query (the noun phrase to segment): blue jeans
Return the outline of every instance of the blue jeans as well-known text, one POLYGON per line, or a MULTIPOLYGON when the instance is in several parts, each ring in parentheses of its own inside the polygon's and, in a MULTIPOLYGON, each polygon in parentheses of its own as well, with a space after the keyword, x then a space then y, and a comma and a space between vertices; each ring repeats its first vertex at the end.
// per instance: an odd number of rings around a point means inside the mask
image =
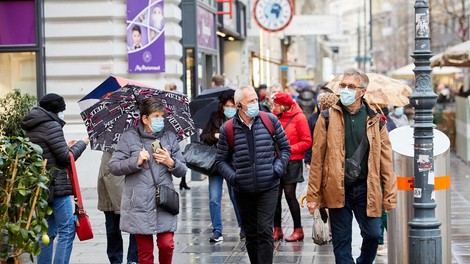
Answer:
POLYGON ((345 205, 343 208, 329 209, 333 244, 336 263, 343 264, 355 263, 352 257, 352 227, 353 213, 359 225, 363 241, 361 247, 361 254, 356 260, 356 264, 373 263, 376 255, 381 229, 381 217, 368 217, 366 213, 367 203, 367 186, 365 182, 349 188, 345 193, 345 205))
POLYGON ((52 263, 57 264, 68 264, 69 262, 75 236, 75 229, 72 200, 70 196, 64 196, 60 197, 55 197, 52 205, 53 213, 46 217, 48 224, 48 231, 47 233, 50 238, 50 242, 47 246, 41 243, 41 251, 37 260, 39 264, 48 264, 52 263), (52 262, 54 241, 57 234, 59 235, 54 256, 54 260, 52 262))
MULTIPOLYGON (((222 176, 218 175, 209 176, 209 194, 210 212, 211 220, 213 228, 213 231, 218 231, 222 233, 223 230, 221 212, 222 195, 223 187, 223 182, 224 180, 222 176)), ((230 198, 232 202, 238 223, 239 226, 241 226, 241 222, 238 208, 237 203, 234 197, 233 190, 229 183, 227 181, 227 185, 230 198)))
POLYGON ((246 248, 250 259, 250 263, 254 264, 269 263, 273 263, 274 240, 273 239, 273 228, 274 216, 276 208, 279 187, 277 186, 269 190, 262 192, 235 192, 235 196, 239 207, 242 223, 246 236, 246 248))
MULTIPOLYGON (((107 252, 108 258, 111 264, 121 264, 123 261, 123 243, 122 234, 120 228, 120 214, 117 214, 111 211, 104 211, 105 219, 107 242, 107 252)), ((137 247, 137 243, 134 235, 130 233, 129 239, 129 243, 127 257, 127 263, 134 262, 138 262, 137 247)))

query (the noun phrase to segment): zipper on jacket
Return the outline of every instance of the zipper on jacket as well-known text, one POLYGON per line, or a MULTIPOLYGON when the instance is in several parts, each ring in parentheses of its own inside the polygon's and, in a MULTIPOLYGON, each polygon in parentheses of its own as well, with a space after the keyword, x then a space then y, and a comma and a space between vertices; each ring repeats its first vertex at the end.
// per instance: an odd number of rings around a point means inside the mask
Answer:
POLYGON ((253 173, 252 175, 253 175, 254 182, 255 192, 259 191, 258 190, 257 182, 256 171, 256 165, 257 164, 253 163, 253 171, 252 169, 253 173))

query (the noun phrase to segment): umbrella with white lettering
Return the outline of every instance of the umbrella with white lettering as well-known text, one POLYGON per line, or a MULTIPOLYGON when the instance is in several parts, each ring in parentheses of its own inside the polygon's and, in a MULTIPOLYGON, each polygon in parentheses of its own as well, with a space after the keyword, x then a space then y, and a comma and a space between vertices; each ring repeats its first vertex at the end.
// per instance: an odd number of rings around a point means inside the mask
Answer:
POLYGON ((131 126, 136 126, 140 119, 139 106, 139 102, 150 97, 157 97, 166 105, 166 120, 164 130, 172 132, 176 134, 179 142, 195 133, 194 123, 191 116, 189 108, 189 102, 187 96, 179 93, 168 91, 138 86, 129 84, 110 93, 92 106, 81 112, 82 119, 84 120, 91 143, 91 148, 95 150, 108 151, 113 150, 118 142, 122 133, 131 126))

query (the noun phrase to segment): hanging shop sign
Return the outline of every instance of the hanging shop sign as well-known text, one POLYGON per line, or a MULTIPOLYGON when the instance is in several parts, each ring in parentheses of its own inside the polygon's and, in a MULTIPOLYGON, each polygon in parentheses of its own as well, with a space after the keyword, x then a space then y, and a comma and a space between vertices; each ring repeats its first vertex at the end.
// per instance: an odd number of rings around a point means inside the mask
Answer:
POLYGON ((148 73, 165 72, 164 29, 165 29, 163 12, 164 4, 164 0, 153 0, 151 1, 127 1, 127 39, 128 61, 128 69, 129 73, 148 73))
POLYGON ((277 32, 282 30, 286 28, 290 23, 294 15, 294 8, 293 4, 291 0, 256 0, 254 4, 253 11, 253 15, 256 22, 259 27, 264 30, 270 32, 277 32))

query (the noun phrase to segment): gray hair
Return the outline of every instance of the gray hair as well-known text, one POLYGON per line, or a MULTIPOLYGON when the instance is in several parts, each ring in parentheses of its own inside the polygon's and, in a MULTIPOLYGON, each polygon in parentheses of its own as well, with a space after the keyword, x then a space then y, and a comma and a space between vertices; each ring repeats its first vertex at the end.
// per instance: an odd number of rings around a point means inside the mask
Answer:
POLYGON ((343 77, 348 76, 352 76, 359 79, 361 84, 361 87, 366 88, 368 88, 367 87, 369 83, 369 79, 367 75, 363 72, 359 70, 353 69, 348 69, 343 73, 343 77))
POLYGON ((251 86, 247 85, 243 85, 239 87, 235 90, 234 96, 234 100, 236 103, 241 101, 243 98, 243 91, 247 89, 252 90, 250 91, 256 92, 254 88, 251 86))

